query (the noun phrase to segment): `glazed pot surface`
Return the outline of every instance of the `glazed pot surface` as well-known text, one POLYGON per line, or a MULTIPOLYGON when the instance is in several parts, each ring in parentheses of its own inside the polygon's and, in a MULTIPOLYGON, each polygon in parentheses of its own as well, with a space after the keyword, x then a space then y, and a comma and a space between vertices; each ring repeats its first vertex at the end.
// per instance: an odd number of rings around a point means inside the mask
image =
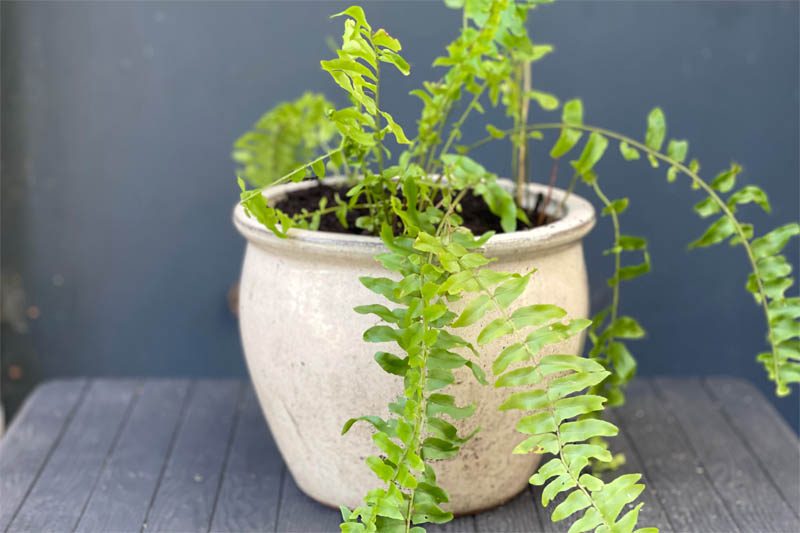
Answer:
MULTIPOLYGON (((383 371, 372 359, 376 350, 397 351, 396 345, 367 344, 361 340, 363 331, 377 323, 377 318, 353 313, 352 307, 383 301, 359 283, 360 276, 391 277, 372 257, 386 250, 378 238, 334 233, 291 230, 289 239, 279 239, 237 207, 234 213, 235 227, 248 239, 241 279, 239 309, 241 335, 248 368, 270 429, 289 469, 300 488, 315 500, 333 506, 357 506, 367 491, 382 484, 365 464, 363 459, 378 452, 371 440, 371 427, 357 423, 345 437, 340 428, 348 418, 366 415, 388 416, 387 405, 402 393, 402 380, 383 371)), ((513 429, 520 415, 496 410, 510 391, 478 384, 467 368, 456 370, 456 382, 442 391, 455 396, 458 405, 476 403, 475 415, 456 424, 462 434, 481 429, 456 458, 433 463, 439 482, 450 494, 449 510, 459 514, 475 512, 504 503, 525 488, 541 457, 534 455, 514 455, 510 452, 523 438, 513 429)), ((572 194, 565 203, 566 215, 553 223, 530 230, 493 236, 485 245, 486 256, 498 258, 490 267, 499 271, 524 273, 537 268, 527 288, 515 304, 519 306, 546 303, 562 306, 572 318, 587 317, 589 309, 588 285, 581 241, 594 225, 594 210, 588 202, 572 194)), ((491 383, 491 361, 515 339, 507 337, 481 347, 480 363, 491 383)), ((271 202, 299 188, 315 185, 311 181, 271 188, 265 195, 271 202)), ((582 339, 576 338, 549 348, 545 353, 580 353, 582 339)), ((488 316, 457 334, 473 341, 482 327, 496 317, 488 316)), ((564 191, 553 190, 553 204, 560 204, 564 191)), ((530 193, 542 192, 546 188, 530 184, 530 193)))

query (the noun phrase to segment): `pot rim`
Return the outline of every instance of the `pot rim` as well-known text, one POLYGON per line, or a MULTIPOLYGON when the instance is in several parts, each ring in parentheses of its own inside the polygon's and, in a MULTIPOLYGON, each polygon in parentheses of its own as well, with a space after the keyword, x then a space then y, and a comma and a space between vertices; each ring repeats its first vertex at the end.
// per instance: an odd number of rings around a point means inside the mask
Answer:
MULTIPOLYGON (((233 221, 237 230, 250 244, 269 249, 303 249, 327 255, 355 255, 371 257, 387 250, 379 237, 293 228, 288 231, 289 238, 279 238, 254 218, 247 216, 242 205, 238 202, 233 211, 233 221)), ((530 229, 493 235, 483 246, 485 254, 495 257, 533 251, 551 250, 579 241, 594 227, 596 220, 594 207, 585 199, 571 192, 565 203, 565 215, 549 224, 530 229)), ((316 186, 316 179, 294 183, 284 184, 263 190, 262 195, 270 202, 280 199, 292 192, 316 186)), ((551 206, 559 204, 567 193, 563 189, 553 188, 551 206)), ((528 183, 527 188, 529 193, 547 193, 548 186, 537 183, 528 183)), ((330 177, 321 181, 329 184, 345 181, 343 177, 330 177)), ((513 185, 509 179, 499 179, 502 186, 509 188, 513 185)))

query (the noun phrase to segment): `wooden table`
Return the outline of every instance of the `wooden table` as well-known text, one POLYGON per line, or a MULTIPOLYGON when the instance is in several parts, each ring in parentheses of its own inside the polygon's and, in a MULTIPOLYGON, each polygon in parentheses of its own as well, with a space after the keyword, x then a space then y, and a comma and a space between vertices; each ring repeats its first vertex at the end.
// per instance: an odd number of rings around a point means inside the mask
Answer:
MULTIPOLYGON (((43 384, 31 395, 0 443, 0 531, 62 532, 241 531, 316 532, 338 531, 339 512, 319 505, 300 492, 284 465, 267 428, 250 385, 242 381, 135 380, 59 380, 43 384)), ((797 437, 761 395, 747 383, 729 378, 636 380, 631 386, 627 405, 609 414, 622 430, 614 445, 629 458, 623 470, 644 472, 648 486, 641 523, 659 525, 663 531, 730 532, 800 532, 800 456, 797 437)), ((529 490, 499 509, 473 516, 461 517, 443 527, 429 527, 429 531, 478 532, 566 531, 566 525, 553 525, 538 502, 538 489, 529 490)))

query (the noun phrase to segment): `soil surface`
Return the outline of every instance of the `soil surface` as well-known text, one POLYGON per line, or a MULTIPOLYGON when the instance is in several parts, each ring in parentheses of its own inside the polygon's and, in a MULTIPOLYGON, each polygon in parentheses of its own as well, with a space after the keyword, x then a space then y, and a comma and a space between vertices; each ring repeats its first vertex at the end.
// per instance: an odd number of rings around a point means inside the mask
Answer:
MULTIPOLYGON (((318 209, 321 198, 328 198, 327 206, 331 207, 336 205, 334 198, 337 193, 341 199, 346 200, 347 187, 335 187, 325 184, 319 185, 291 193, 283 199, 276 203, 275 207, 289 215, 299 214, 304 209, 310 212, 318 209)), ((500 219, 489 210, 483 199, 472 194, 466 194, 461 203, 461 215, 464 221, 464 226, 470 229, 476 236, 488 231, 503 232, 500 223, 500 219)), ((355 222, 358 217, 368 214, 367 209, 354 209, 349 211, 347 216, 348 228, 343 227, 334 213, 327 213, 321 216, 319 231, 364 235, 368 232, 355 226, 355 222)), ((540 216, 540 211, 544 202, 544 195, 538 192, 533 209, 524 210, 533 225, 527 226, 518 220, 518 229, 528 229, 553 222, 552 217, 540 216)))

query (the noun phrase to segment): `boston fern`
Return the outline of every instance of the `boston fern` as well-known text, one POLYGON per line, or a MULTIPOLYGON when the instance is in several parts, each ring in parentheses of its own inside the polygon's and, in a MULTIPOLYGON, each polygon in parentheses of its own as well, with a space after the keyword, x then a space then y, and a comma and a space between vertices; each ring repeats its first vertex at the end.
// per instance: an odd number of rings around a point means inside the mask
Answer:
POLYGON ((529 481, 541 486, 544 506, 561 495, 551 517, 557 521, 579 513, 569 531, 628 532, 636 530, 641 503, 634 503, 644 488, 637 473, 606 481, 597 476, 599 471, 613 469, 622 458, 612 458, 605 440, 619 430, 600 416, 605 407, 624 403, 623 387, 635 373, 636 363, 626 343, 645 335, 635 318, 620 314, 620 283, 650 271, 646 239, 622 232, 621 220, 629 199, 610 199, 600 185, 595 166, 613 147, 625 161, 641 160, 665 169, 669 183, 683 177, 704 196, 694 209, 702 217, 715 217, 707 231, 689 246, 704 247, 726 241, 743 249, 753 271, 745 285, 765 314, 769 350, 758 356, 780 396, 789 394, 789 384, 800 382, 800 298, 785 296, 792 283, 790 265, 780 251, 800 229, 794 222, 757 237, 753 226, 738 219, 741 207, 752 202, 769 213, 767 194, 751 184, 734 191, 741 167, 735 164, 708 181, 701 177, 699 161, 689 158, 686 140, 668 139, 664 115, 658 107, 649 114, 643 141, 585 123, 580 99, 560 104, 556 97, 531 87, 530 65, 548 55, 553 47, 532 42, 524 25, 530 11, 545 0, 446 0, 447 6, 463 10, 462 30, 434 65, 445 68, 440 78, 412 92, 423 103, 415 137, 409 138, 398 122, 380 106, 381 84, 386 72, 410 74, 399 41, 383 29, 374 29, 359 6, 333 16, 344 18, 343 42, 333 58, 320 63, 349 98, 350 106, 336 109, 321 96, 307 94, 266 114, 235 146, 234 158, 241 166, 242 202, 248 212, 282 239, 294 227, 316 229, 322 214, 335 213, 346 228, 348 211, 359 210, 355 226, 380 237, 388 251, 375 257, 387 271, 386 277, 360 279, 367 288, 392 304, 367 303, 354 311, 377 316, 382 323, 364 331, 365 342, 394 343, 397 353, 378 351, 374 359, 383 370, 402 379, 404 392, 390 405, 387 419, 368 414, 344 424, 343 434, 357 421, 372 424, 376 454, 365 460, 379 480, 356 509, 342 508, 342 531, 422 531, 421 524, 451 521, 447 493, 436 483, 435 462, 454 457, 468 439, 451 422, 470 417, 477 406, 463 405, 447 391, 457 368, 468 367, 476 381, 487 386, 514 388, 500 408, 523 412, 516 428, 522 438, 514 453, 545 453, 552 456, 529 481), (547 132, 557 133, 551 152, 554 176, 559 161, 574 151, 577 155, 570 163, 574 175, 569 191, 581 183, 596 194, 613 226, 614 241, 606 252, 614 261, 611 304, 590 320, 569 317, 556 305, 514 306, 529 283, 537 283, 534 264, 526 274, 496 272, 482 250, 491 233, 476 236, 462 224, 461 203, 467 193, 481 197, 507 233, 529 222, 523 206, 528 164, 528 142, 546 139, 547 132), (348 177, 348 191, 331 206, 324 199, 316 211, 289 215, 263 201, 261 187, 326 176, 327 171, 348 177), (509 191, 469 154, 473 148, 504 139, 513 145, 515 190, 509 191), (487 137, 464 144, 461 126, 487 105, 504 108, 512 127, 486 126, 487 137), (587 356, 541 354, 544 348, 585 332, 593 344, 587 356), (492 363, 492 376, 486 377, 478 364, 483 344, 502 339, 508 344, 492 363), (532 101, 546 112, 561 108, 561 120, 537 123, 527 121, 532 101), (487 317, 493 318, 473 340, 462 337, 458 331, 487 317), (403 150, 394 160, 389 148, 396 144, 403 150), (247 190, 245 180, 258 188, 247 190))

